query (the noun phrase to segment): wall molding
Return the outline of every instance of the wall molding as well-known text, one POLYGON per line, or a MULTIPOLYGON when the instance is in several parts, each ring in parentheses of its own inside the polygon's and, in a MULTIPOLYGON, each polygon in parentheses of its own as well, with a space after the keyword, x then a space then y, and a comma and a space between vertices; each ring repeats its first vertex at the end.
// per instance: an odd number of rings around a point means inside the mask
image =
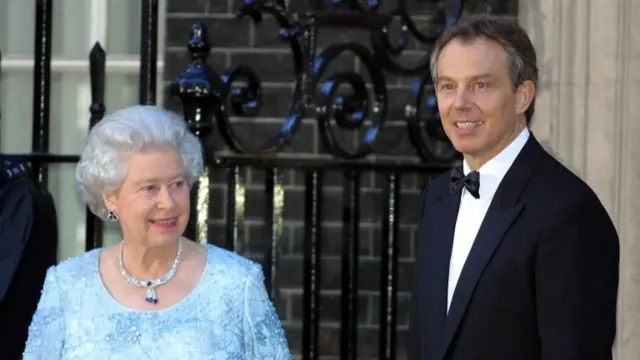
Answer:
POLYGON ((618 334, 614 352, 617 360, 635 360, 640 358, 640 266, 637 259, 640 255, 640 225, 635 218, 640 212, 640 196, 636 195, 640 182, 640 124, 637 120, 640 116, 640 73, 640 25, 630 20, 640 16, 640 3, 633 0, 520 0, 519 21, 529 33, 539 54, 540 77, 539 92, 533 131, 546 145, 552 154, 586 181, 594 189, 614 220, 621 239, 621 251, 618 334))

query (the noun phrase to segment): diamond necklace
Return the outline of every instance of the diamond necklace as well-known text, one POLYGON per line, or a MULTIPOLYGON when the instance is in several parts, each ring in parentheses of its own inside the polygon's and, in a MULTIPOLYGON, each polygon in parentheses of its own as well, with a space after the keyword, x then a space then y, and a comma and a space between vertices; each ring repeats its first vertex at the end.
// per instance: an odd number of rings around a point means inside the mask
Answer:
POLYGON ((119 262, 120 271, 122 275, 129 283, 138 287, 143 287, 147 289, 145 301, 154 304, 158 304, 158 298, 155 289, 156 287, 164 284, 174 277, 181 258, 182 250, 182 238, 178 238, 177 245, 177 254, 168 272, 160 278, 153 280, 141 280, 129 274, 126 270, 123 263, 123 241, 120 245, 119 262))

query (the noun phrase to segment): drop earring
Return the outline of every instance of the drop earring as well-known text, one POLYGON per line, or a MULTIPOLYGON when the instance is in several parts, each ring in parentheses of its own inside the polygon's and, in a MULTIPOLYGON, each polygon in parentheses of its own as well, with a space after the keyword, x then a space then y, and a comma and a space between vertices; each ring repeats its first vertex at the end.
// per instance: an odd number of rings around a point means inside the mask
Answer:
POLYGON ((110 210, 107 213, 107 219, 112 222, 117 222, 119 218, 118 217, 118 216, 114 211, 110 210))

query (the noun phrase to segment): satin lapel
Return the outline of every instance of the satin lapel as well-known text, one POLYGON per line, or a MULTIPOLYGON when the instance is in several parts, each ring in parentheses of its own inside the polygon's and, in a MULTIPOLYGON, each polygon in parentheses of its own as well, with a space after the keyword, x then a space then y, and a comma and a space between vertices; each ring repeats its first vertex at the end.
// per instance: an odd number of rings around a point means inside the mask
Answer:
POLYGON ((426 229, 434 229, 426 234, 428 238, 425 253, 425 283, 423 287, 425 302, 425 319, 427 326, 427 342, 432 345, 428 347, 433 352, 437 345, 445 323, 449 266, 456 220, 461 198, 460 194, 452 195, 446 191, 437 199, 441 206, 437 213, 430 216, 431 225, 426 229))
POLYGON ((522 205, 518 205, 504 211, 496 210, 490 210, 487 214, 478 234, 459 279, 445 324, 442 334, 441 343, 442 347, 436 359, 442 359, 461 321, 483 270, 501 241, 505 232, 516 218, 522 209, 522 205))
POLYGON ((433 359, 440 360, 444 358, 465 313, 474 291, 484 269, 502 240, 506 232, 522 211, 524 207, 519 201, 520 195, 528 183, 544 152, 542 148, 532 134, 530 138, 503 179, 486 214, 460 276, 444 326, 436 355, 433 359))

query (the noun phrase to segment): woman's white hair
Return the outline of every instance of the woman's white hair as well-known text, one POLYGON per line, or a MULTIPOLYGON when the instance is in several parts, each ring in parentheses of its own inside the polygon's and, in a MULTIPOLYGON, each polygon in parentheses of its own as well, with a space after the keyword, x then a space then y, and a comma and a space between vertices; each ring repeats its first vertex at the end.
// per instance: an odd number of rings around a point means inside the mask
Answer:
POLYGON ((80 196, 94 214, 104 220, 108 212, 103 201, 103 194, 110 195, 120 187, 128 172, 127 160, 134 154, 151 146, 169 146, 176 150, 184 162, 186 180, 190 187, 198 180, 203 171, 203 162, 202 147, 198 138, 189 131, 184 120, 176 114, 157 106, 144 106, 140 105, 121 109, 105 117, 91 129, 86 140, 84 149, 76 169, 76 179, 80 196))

